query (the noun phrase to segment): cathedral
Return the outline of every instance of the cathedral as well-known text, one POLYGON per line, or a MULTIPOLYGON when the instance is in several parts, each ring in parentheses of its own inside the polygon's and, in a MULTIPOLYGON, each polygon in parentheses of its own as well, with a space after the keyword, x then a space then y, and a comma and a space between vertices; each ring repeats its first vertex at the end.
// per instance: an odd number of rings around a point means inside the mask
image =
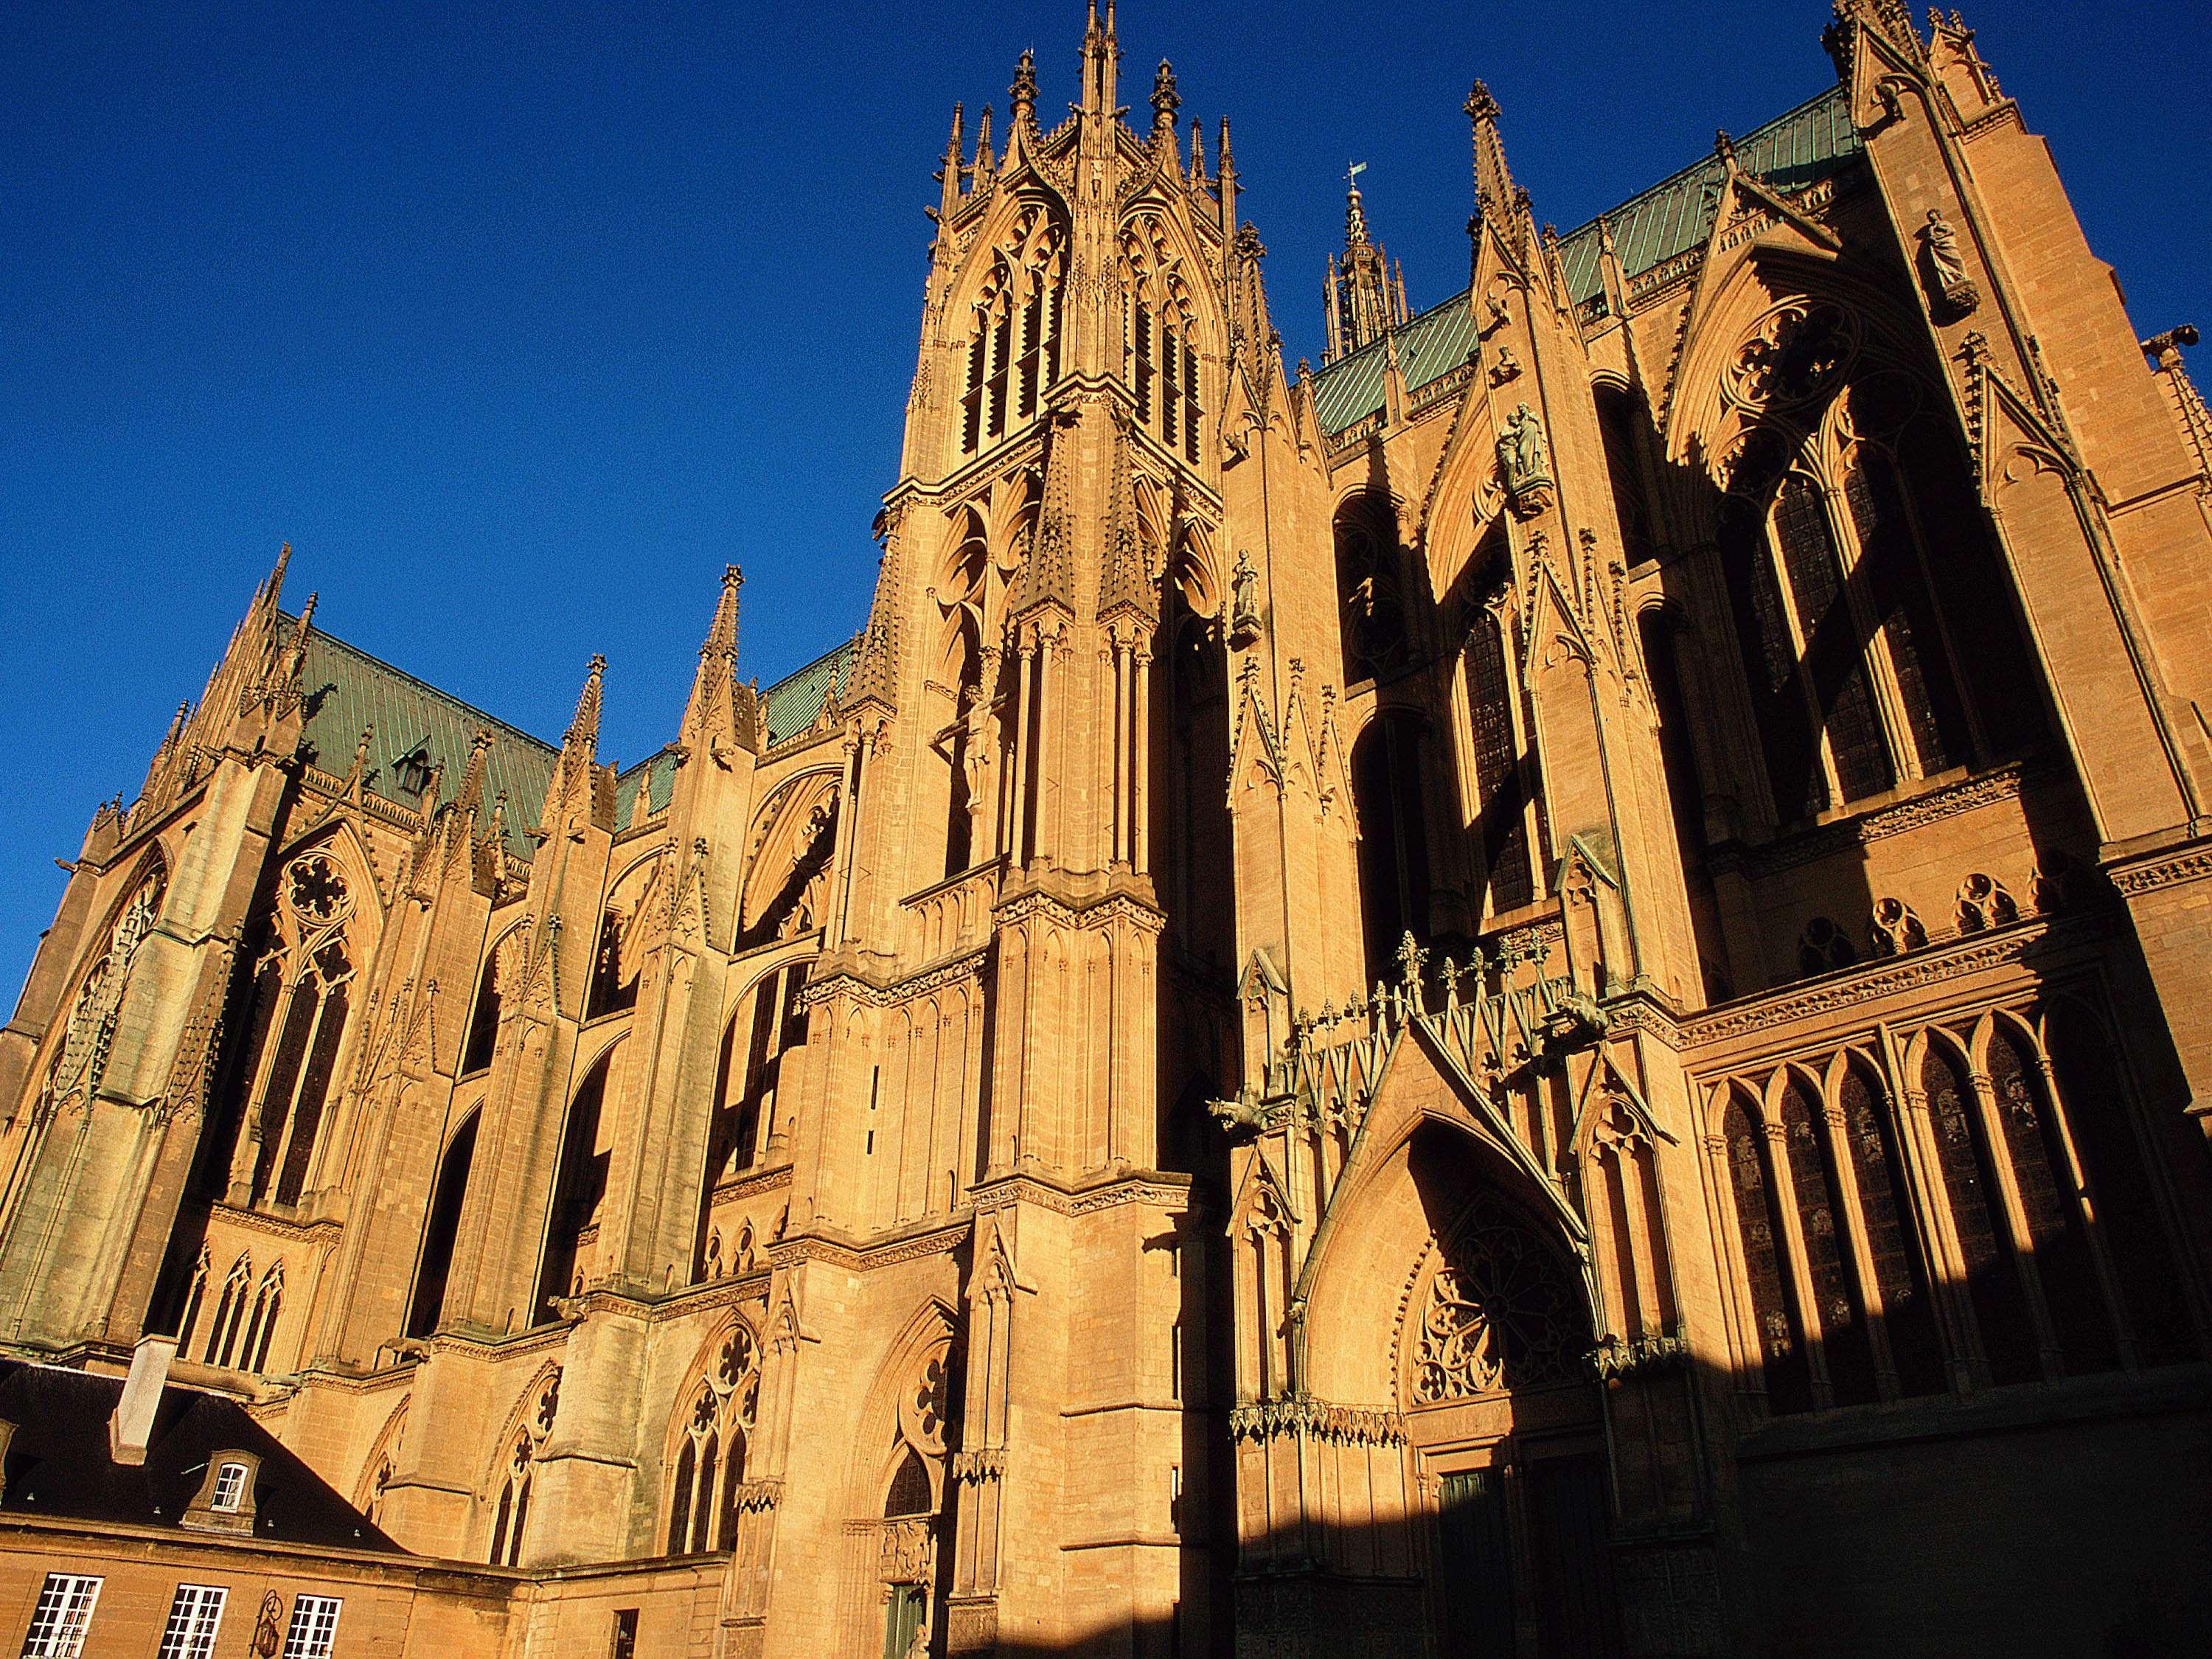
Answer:
POLYGON ((2212 1588, 2212 424, 2182 362, 2193 328, 2140 337, 2037 137, 1958 16, 1836 0, 1828 88, 1564 234, 1513 180, 1507 114, 1474 85, 1468 283, 1418 313, 1353 181, 1341 252, 1290 285, 1323 301, 1321 360, 1287 366, 1227 127, 1184 130, 1171 69, 1127 85, 1111 3, 1089 18, 1066 117, 1023 53, 1003 128, 954 122, 939 167, 918 353, 872 609, 856 636, 763 690, 739 652, 740 573, 696 599, 697 674, 665 748, 623 766, 599 753, 600 660, 556 743, 508 726, 350 645, 276 561, 198 701, 179 709, 134 799, 97 809, 0 1048, 0 1640, 30 1656, 758 1659, 2154 1654, 2201 1651, 2212 1588))

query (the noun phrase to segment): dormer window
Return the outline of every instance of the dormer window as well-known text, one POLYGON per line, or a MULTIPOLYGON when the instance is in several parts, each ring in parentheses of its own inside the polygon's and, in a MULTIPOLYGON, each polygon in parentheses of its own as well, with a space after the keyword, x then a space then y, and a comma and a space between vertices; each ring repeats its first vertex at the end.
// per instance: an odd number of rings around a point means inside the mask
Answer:
POLYGON ((398 790, 405 795, 419 796, 428 787, 433 770, 427 751, 422 744, 419 744, 392 763, 392 778, 398 790))
POLYGON ((260 1459, 252 1453, 239 1449, 217 1449, 209 1460, 200 1487, 185 1508, 180 1524, 201 1530, 251 1534, 254 1528, 257 1509, 255 1486, 260 1459))
POLYGON ((218 1466, 209 1505, 212 1510, 235 1514, 241 1507, 249 1474, 248 1467, 243 1462, 232 1461, 222 1462, 218 1466))

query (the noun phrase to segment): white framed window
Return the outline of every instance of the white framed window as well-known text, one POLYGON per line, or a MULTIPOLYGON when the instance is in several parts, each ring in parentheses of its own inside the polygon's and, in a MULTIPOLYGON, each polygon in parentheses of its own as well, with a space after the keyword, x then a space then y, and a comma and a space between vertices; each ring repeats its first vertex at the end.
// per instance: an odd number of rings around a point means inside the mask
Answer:
POLYGON ((181 1583, 178 1586, 159 1651, 158 1659, 209 1659, 213 1653, 228 1592, 222 1587, 181 1583))
POLYGON ((46 1576, 21 1651, 22 1659, 76 1659, 82 1651, 87 1632, 104 1580, 98 1577, 51 1572, 46 1576))
POLYGON ((247 1465, 238 1462, 228 1462, 220 1465, 210 1501, 210 1507, 216 1511, 236 1512, 240 1509, 246 1488, 248 1473, 247 1465))
POLYGON ((295 1598, 285 1641, 281 1659, 331 1659, 342 1602, 340 1598, 301 1594, 295 1598))

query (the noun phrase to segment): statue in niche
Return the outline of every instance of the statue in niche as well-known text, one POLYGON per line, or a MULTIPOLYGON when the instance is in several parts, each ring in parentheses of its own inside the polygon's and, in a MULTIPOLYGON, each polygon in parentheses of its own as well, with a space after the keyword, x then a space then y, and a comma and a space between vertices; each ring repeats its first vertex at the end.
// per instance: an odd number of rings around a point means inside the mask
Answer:
POLYGON ((1921 234, 1926 277, 1931 290, 1930 298, 1954 318, 1970 314, 1978 305, 1978 289, 1968 276, 1958 233, 1938 209, 1929 209, 1921 234))
POLYGON ((1248 550, 1240 551, 1233 574, 1230 639, 1231 645, 1242 647, 1257 637, 1261 625, 1257 572, 1248 550))
POLYGON ((1534 411, 1526 401, 1520 403, 1507 421, 1496 443, 1500 471, 1508 497, 1517 516, 1529 518, 1550 503, 1552 483, 1543 432, 1534 411))

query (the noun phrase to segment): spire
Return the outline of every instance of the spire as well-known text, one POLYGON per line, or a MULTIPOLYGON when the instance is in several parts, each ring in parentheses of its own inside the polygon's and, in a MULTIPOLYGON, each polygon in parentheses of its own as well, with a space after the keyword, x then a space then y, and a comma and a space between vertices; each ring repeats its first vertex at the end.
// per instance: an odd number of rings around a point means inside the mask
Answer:
POLYGON ((575 712, 563 738, 563 749, 577 750, 588 758, 595 756, 600 719, 605 659, 595 653, 589 660, 586 681, 580 695, 575 712))
POLYGON ((1154 112, 1153 134, 1156 143, 1172 146, 1180 104, 1176 79, 1170 61, 1163 58, 1158 66, 1150 101, 1154 112))
POLYGON ((712 743, 718 738, 732 738, 750 746, 750 729, 737 720, 738 690, 735 676, 742 570, 736 564, 725 566, 716 611, 699 653, 699 665, 681 727, 686 741, 712 743))
POLYGON ((976 149, 974 164, 973 188, 977 193, 987 188, 996 171, 993 149, 993 109, 988 103, 983 108, 978 125, 976 149))
POLYGON ((1463 107, 1473 125, 1474 185, 1480 217, 1498 228, 1510 246, 1525 256, 1526 239, 1524 221, 1527 198, 1513 182, 1499 131, 1500 107, 1483 82, 1476 81, 1463 107))
POLYGON ((960 203, 964 162, 963 106, 956 101, 948 143, 937 178, 941 185, 939 215, 940 222, 950 218, 960 203))
POLYGON ((896 708, 901 616, 905 607, 904 587, 905 560, 900 520, 903 511, 888 507, 877 520, 877 532, 884 544, 883 566, 869 622, 860 637, 859 650, 842 694, 835 698, 838 712, 848 712, 870 701, 889 710, 896 708))
POLYGON ((1096 0, 1091 0, 1083 54, 1084 64, 1082 109, 1086 114, 1111 116, 1116 113, 1116 82, 1119 52, 1116 36, 1113 0, 1109 1, 1103 26, 1096 0))
POLYGON ((1203 184, 1207 179, 1203 135, 1202 123, 1194 117, 1191 125, 1190 155, 1190 177, 1194 183, 1203 184))
POLYGON ((1354 162, 1347 170, 1346 243, 1340 261, 1332 258, 1327 280, 1328 349, 1324 361, 1333 361, 1369 343, 1406 321, 1401 278, 1394 283, 1383 248, 1372 240, 1364 214, 1364 199, 1356 180, 1368 164, 1354 162))
POLYGON ((479 727, 472 736, 471 748, 455 805, 464 814, 472 814, 481 809, 489 751, 494 739, 488 727, 479 727))
POLYGON ((1368 243, 1369 236, 1364 212, 1363 198, 1356 182, 1358 173, 1366 168, 1366 163, 1352 163, 1347 172, 1348 187, 1346 217, 1346 248, 1361 246, 1368 243))

